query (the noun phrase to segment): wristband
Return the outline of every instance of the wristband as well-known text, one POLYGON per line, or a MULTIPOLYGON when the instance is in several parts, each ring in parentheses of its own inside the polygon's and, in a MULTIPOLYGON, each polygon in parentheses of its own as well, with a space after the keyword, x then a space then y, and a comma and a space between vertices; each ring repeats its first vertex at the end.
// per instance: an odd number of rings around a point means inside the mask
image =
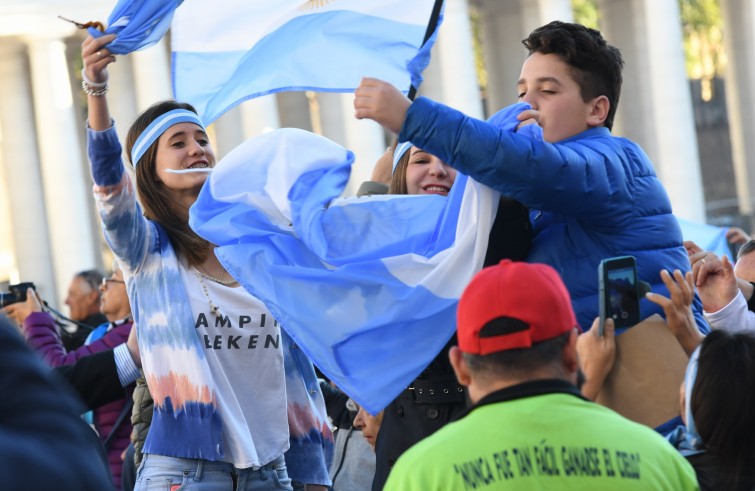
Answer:
POLYGON ((82 80, 81 84, 83 92, 89 95, 97 97, 105 95, 108 91, 108 87, 107 82, 99 88, 95 88, 88 85, 86 81, 82 80))
POLYGON ((82 80, 82 84, 87 84, 85 85, 94 90, 106 88, 108 84, 107 78, 104 82, 95 82, 87 78, 84 67, 81 71, 82 80))

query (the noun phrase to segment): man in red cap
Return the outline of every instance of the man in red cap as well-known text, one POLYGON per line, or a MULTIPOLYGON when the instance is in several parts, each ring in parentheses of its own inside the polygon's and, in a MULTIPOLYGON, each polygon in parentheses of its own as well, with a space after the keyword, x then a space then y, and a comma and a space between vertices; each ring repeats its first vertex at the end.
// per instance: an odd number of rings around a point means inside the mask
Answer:
POLYGON ((506 260, 495 266, 484 269, 473 278, 460 299, 457 313, 458 347, 451 348, 449 357, 459 383, 467 387, 471 408, 458 419, 413 447, 400 458, 389 477, 385 490, 523 490, 528 489, 699 490, 693 469, 675 449, 652 429, 630 421, 610 410, 586 400, 577 388, 579 369, 577 342, 579 331, 568 292, 557 272, 548 265, 517 263, 506 260))

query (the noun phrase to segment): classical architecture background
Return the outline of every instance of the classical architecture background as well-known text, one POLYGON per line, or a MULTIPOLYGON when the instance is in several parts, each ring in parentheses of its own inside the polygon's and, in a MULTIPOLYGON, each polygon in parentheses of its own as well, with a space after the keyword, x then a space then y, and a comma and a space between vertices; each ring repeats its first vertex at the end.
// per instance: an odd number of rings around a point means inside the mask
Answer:
MULTIPOLYGON (((84 142, 85 100, 81 92, 79 47, 84 34, 56 17, 61 15, 83 21, 105 20, 116 1, 64 0, 4 0, 0 5, 0 285, 32 280, 52 306, 61 304, 69 279, 78 271, 94 267, 109 268, 110 256, 102 240, 94 208, 84 142)), ((726 105, 719 98, 715 107, 693 102, 700 96, 689 83, 685 70, 678 0, 598 0, 602 32, 611 43, 621 48, 626 62, 624 87, 614 133, 637 140, 651 157, 679 216, 699 222, 750 219, 755 185, 755 139, 748 134, 755 116, 755 97, 750 89, 755 82, 755 40, 753 36, 753 0, 722 0, 729 63, 725 81, 726 105), (707 211, 702 175, 715 193, 715 206, 707 211), (711 187, 707 181, 721 175, 730 177, 730 183, 711 187), (704 163, 711 172, 701 172, 701 153, 712 161, 704 163), (700 147, 695 122, 704 130, 700 147), (727 152, 709 150, 720 144, 727 152)), ((574 20, 571 0, 446 0, 444 22, 420 93, 481 118, 515 101, 515 84, 525 52, 520 42, 532 29, 552 20, 574 20), (478 14, 488 84, 483 99, 476 73, 470 12, 478 14)), ((220 157, 245 139, 271 128, 291 126, 318 132, 353 150, 358 158, 351 182, 352 189, 370 175, 373 163, 383 153, 390 138, 375 123, 353 119, 352 94, 282 93, 248 101, 220 118, 210 130, 220 157)), ((120 136, 139 112, 158 99, 170 98, 169 43, 165 40, 150 49, 120 58, 114 65, 109 99, 120 136)))

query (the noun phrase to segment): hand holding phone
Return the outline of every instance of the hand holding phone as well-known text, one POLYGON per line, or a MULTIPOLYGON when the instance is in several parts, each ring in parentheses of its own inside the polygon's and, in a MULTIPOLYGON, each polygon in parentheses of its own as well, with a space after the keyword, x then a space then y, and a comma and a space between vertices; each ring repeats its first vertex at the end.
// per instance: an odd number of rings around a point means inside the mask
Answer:
POLYGON ((633 256, 621 256, 602 260, 599 266, 600 322, 598 333, 602 337, 604 330, 604 323, 607 318, 613 319, 616 328, 624 328, 636 325, 640 320, 639 302, 640 298, 635 259, 633 256))

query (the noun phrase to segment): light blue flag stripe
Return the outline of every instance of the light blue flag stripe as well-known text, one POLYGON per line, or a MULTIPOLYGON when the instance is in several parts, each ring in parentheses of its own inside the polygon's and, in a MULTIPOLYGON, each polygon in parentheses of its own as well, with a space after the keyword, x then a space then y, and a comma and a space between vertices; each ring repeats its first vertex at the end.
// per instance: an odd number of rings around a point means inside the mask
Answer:
POLYGON ((109 34, 116 34, 117 38, 106 46, 112 54, 125 54, 152 46, 160 40, 170 27, 174 12, 181 4, 183 0, 120 0, 116 5, 108 18, 106 31, 102 32, 94 28, 89 28, 88 32, 95 38, 109 34))
POLYGON ((682 233, 683 239, 693 241, 703 249, 709 251, 713 251, 720 257, 725 255, 733 259, 726 235, 728 228, 693 222, 677 217, 682 233))
MULTIPOLYGON (((357 87, 363 76, 377 77, 405 90, 409 90, 410 82, 419 85, 422 72, 429 62, 429 52, 434 41, 435 35, 422 47, 426 24, 409 23, 347 10, 334 10, 295 17, 263 37, 249 49, 192 51, 175 47, 172 58, 173 70, 173 88, 176 99, 192 103, 208 125, 230 108, 247 99, 276 92, 292 90, 309 90, 331 92, 351 92, 357 87)), ((175 20, 173 29, 198 29, 196 25, 188 26, 175 20)), ((433 1, 421 0, 428 4, 428 19, 433 1)))
POLYGON ((353 155, 331 141, 301 130, 283 129, 247 141, 219 162, 190 211, 190 225, 203 237, 219 246, 215 251, 222 264, 252 294, 262 300, 305 353, 333 381, 373 414, 387 405, 437 355, 454 332, 456 302, 468 280, 482 267, 499 194, 459 174, 448 198, 436 196, 382 196, 339 199, 349 176, 353 155))
MULTIPOLYGON (((349 92, 354 90, 363 76, 377 77, 405 90, 411 85, 418 89, 437 34, 437 27, 423 44, 426 29, 435 0, 412 0, 412 6, 402 6, 398 0, 365 0, 355 3, 344 0, 331 0, 327 2, 263 2, 255 0, 227 5, 206 0, 194 0, 182 5, 183 0, 119 0, 109 18, 106 34, 117 33, 117 38, 106 46, 113 54, 125 54, 154 45, 164 36, 178 7, 182 6, 172 24, 174 45, 172 58, 174 95, 176 99, 192 103, 208 125, 226 111, 244 100, 271 93, 290 90, 309 90, 333 92, 349 92), (249 41, 270 27, 263 22, 293 16, 249 46, 249 41)), ((104 34, 90 27, 89 31, 95 38, 104 34)))

